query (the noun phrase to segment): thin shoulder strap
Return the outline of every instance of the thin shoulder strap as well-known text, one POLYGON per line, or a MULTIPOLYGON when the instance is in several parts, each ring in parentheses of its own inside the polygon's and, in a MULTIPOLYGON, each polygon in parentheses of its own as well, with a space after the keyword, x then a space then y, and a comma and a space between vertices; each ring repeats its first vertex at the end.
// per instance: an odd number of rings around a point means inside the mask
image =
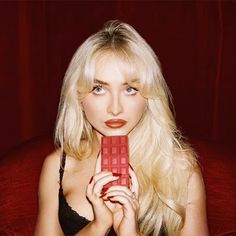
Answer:
POLYGON ((59 171, 60 177, 60 187, 62 187, 62 180, 64 172, 64 169, 66 161, 66 153, 63 151, 60 163, 60 167, 59 171))

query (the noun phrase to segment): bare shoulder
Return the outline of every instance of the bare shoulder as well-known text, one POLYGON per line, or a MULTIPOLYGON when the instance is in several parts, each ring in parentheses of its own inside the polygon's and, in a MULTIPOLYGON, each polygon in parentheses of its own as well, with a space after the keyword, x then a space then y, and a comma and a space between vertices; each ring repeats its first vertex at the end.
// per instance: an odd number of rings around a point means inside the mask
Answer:
POLYGON ((192 173, 192 174, 190 177, 188 185, 188 204, 193 202, 198 201, 200 200, 205 201, 205 187, 203 178, 200 170, 199 169, 192 173))
POLYGON ((205 188, 203 178, 201 173, 199 169, 191 174, 188 185, 188 200, 186 208, 186 212, 184 225, 180 233, 181 236, 189 236, 187 235, 196 236, 200 235, 204 236, 208 236, 207 216, 206 211, 206 199, 205 188))
POLYGON ((46 157, 43 164, 40 177, 39 186, 39 194, 44 192, 48 189, 47 188, 52 190, 54 189, 58 189, 59 170, 60 166, 60 152, 59 150, 55 150, 55 151, 46 157))
POLYGON ((55 150, 55 151, 51 153, 47 156, 46 157, 43 164, 43 168, 52 168, 54 166, 55 169, 55 165, 61 166, 60 165, 60 157, 61 153, 60 150, 55 150))
POLYGON ((58 201, 59 179, 60 157, 60 151, 55 151, 47 156, 44 161, 42 168, 39 182, 38 195, 38 215, 35 228, 34 236, 44 235, 63 235, 60 226, 58 219, 58 201))

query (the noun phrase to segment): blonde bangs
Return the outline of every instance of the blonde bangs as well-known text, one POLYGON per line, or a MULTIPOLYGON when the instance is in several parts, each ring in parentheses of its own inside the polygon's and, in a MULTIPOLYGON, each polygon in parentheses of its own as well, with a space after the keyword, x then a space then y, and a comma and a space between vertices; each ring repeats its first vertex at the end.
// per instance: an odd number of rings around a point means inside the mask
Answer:
POLYGON ((158 59, 152 49, 143 42, 141 40, 139 47, 133 42, 129 42, 121 48, 110 51, 116 56, 118 60, 117 59, 118 66, 125 75, 130 86, 136 87, 139 91, 143 97, 153 99, 160 99, 169 104, 168 100, 171 100, 171 94, 165 81, 160 68, 160 63, 158 59), (148 50, 146 51, 143 50, 143 47, 147 47, 148 50))
POLYGON ((93 86, 94 77, 95 71, 95 67, 96 59, 92 54, 89 58, 89 55, 86 59, 85 63, 81 72, 80 73, 80 77, 78 78, 76 88, 77 86, 77 93, 79 101, 80 103, 86 95, 92 90, 93 86))

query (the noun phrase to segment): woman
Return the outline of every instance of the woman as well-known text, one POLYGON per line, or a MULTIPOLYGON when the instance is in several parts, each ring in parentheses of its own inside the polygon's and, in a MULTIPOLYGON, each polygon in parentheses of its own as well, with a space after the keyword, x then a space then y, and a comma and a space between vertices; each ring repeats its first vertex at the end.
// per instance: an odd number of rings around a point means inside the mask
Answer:
POLYGON ((202 235, 208 235, 205 205, 205 197, 204 186, 195 155, 189 146, 182 140, 169 107, 170 93, 162 75, 159 62, 154 52, 141 36, 130 26, 130 25, 117 21, 108 21, 103 29, 90 37, 79 47, 72 60, 66 73, 62 90, 55 135, 59 149, 46 158, 42 170, 39 186, 39 211, 34 235, 118 235, 122 236, 153 235, 202 235), (129 135, 129 151, 131 187, 121 186, 112 186, 106 192, 102 191, 104 185, 119 178, 111 172, 101 171, 100 162, 100 140, 103 135, 129 135))

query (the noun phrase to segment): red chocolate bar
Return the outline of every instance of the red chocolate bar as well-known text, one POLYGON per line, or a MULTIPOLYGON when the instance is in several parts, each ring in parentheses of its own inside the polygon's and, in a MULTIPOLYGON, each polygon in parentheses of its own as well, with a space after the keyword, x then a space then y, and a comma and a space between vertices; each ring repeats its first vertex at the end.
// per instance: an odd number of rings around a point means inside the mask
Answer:
POLYGON ((124 185, 128 187, 129 187, 129 171, 128 150, 128 136, 126 135, 121 135, 119 136, 106 136, 102 137, 101 144, 101 167, 102 171, 110 171, 114 174, 120 174, 120 175, 119 179, 111 182, 105 185, 104 188, 107 188, 113 185, 124 185))

